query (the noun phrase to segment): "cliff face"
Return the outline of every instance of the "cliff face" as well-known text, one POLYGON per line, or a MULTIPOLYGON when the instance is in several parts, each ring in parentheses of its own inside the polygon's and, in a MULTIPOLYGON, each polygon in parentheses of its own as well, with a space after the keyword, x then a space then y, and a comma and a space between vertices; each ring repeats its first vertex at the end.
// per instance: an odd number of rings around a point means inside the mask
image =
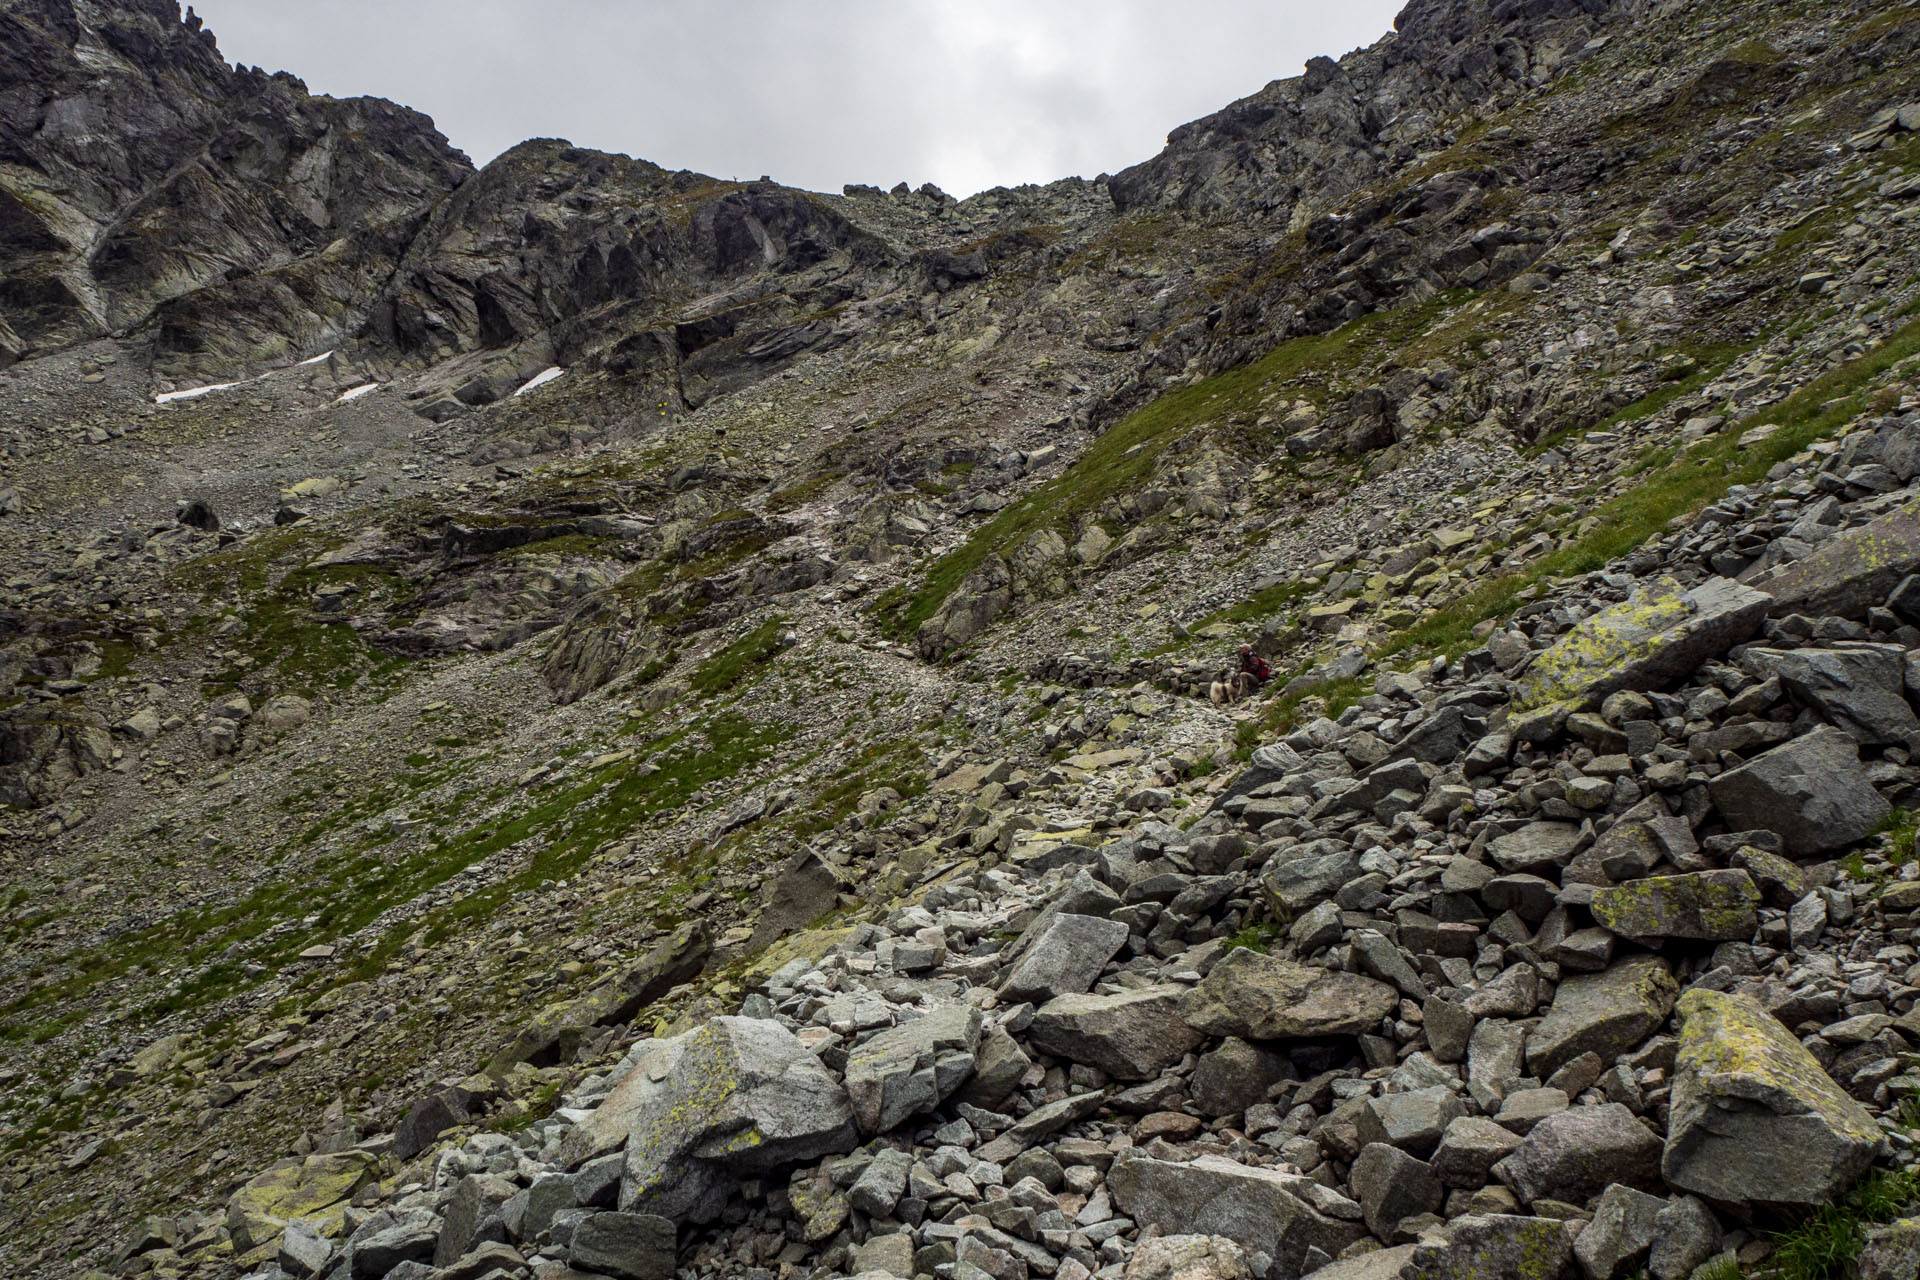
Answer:
POLYGON ((1 153, 8 168, 0 183, 9 249, 20 256, 0 310, 1 343, 10 360, 106 334, 146 333, 157 359, 204 357, 231 365, 279 356, 351 330, 433 208, 472 173, 470 164, 419 114, 380 100, 315 99, 293 76, 229 68, 197 18, 182 22, 173 3, 106 5, 49 0, 0 10, 1 153))
POLYGON ((1254 211, 1297 228, 1417 158, 1450 144, 1461 113, 1473 107, 1507 107, 1523 92, 1571 69, 1595 51, 1589 46, 1613 25, 1633 21, 1649 8, 1643 0, 1488 4, 1467 0, 1416 0, 1400 12, 1391 36, 1339 61, 1324 56, 1313 58, 1301 77, 1279 80, 1222 111, 1174 129, 1162 154, 1113 176, 1114 204, 1123 210, 1167 208, 1235 217, 1254 211))
POLYGON ((1854 1176, 1912 1093, 1911 842, 1895 810, 1918 808, 1912 513, 1920 406, 1920 9, 1872 4, 1413 3, 1382 39, 1175 130, 1162 154, 1113 176, 976 194, 730 183, 540 138, 475 171, 418 113, 224 65, 209 33, 168 3, 0 2, 0 1274, 182 1277, 593 1274, 819 1274, 1142 1280, 1187 1267, 1282 1280, 1369 1241, 1399 1249, 1366 1265, 1507 1273, 1500 1247, 1564 1264, 1578 1217, 1582 1275, 1685 1274, 1746 1203, 1763 1241, 1795 1200, 1760 1143, 1717 1161, 1703 1027, 1733 1027, 1823 1115, 1833 1168, 1854 1176), (682 1060, 726 1086, 668 1142, 635 1115, 681 1114, 682 1060), (1208 696, 1243 642, 1277 672, 1250 703, 1208 696), (1221 1189, 1260 1197, 1283 1235, 1199 1213, 1221 1189), (678 1235, 607 1206, 626 1176, 681 1220, 678 1235), (1615 1143, 1620 1187, 1591 1186, 1555 1153, 1615 1143), (777 1157, 728 1142, 742 1115, 784 1129, 777 1157), (1654 1216, 1681 1252, 1634 1242, 1654 1216))
MULTIPOLYGON (((107 334, 140 336, 160 377, 218 380, 329 344, 358 338, 368 355, 419 362, 479 349, 505 352, 512 366, 608 346, 749 275, 803 276, 802 291, 819 292, 822 265, 841 256, 860 271, 827 271, 833 305, 892 292, 898 278, 871 271, 926 243, 925 216, 855 233, 858 217, 808 193, 729 184, 554 144, 530 143, 498 159, 480 181, 423 116, 381 101, 314 98, 295 77, 227 67, 210 33, 169 6, 48 2, 8 5, 4 62, 5 236, 19 262, 0 305, 7 360, 107 334)), ((1216 115, 1175 130, 1163 155, 1115 176, 1109 188, 1113 210, 1181 209, 1297 227, 1444 139, 1442 122, 1470 105, 1495 104, 1578 60, 1601 23, 1632 18, 1635 7, 1416 5, 1402 13, 1397 35, 1338 64, 1327 58, 1216 115)), ((1003 220, 975 200, 959 216, 990 236, 1003 220)), ((1023 210, 1024 220, 1047 224, 1066 214, 1043 195, 1023 210)))

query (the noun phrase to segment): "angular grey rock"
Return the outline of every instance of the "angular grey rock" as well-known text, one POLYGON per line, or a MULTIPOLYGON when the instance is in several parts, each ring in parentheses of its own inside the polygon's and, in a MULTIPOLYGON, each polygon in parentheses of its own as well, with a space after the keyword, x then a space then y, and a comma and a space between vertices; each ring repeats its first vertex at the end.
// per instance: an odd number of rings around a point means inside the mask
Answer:
POLYGON ((1364 929, 1354 931, 1351 940, 1354 957, 1368 974, 1390 984, 1403 994, 1415 1000, 1425 1000, 1429 990, 1405 954, 1382 934, 1375 930, 1364 929))
POLYGON ((973 1070, 981 1036, 982 1014, 970 1005, 945 1005, 880 1033, 855 1047, 849 1054, 845 1071, 846 1092, 862 1134, 869 1136, 890 1130, 909 1116, 932 1110, 963 1084, 973 1070))
POLYGON ((1431 764, 1440 764, 1454 760, 1475 743, 1484 722, 1472 722, 1460 707, 1442 707, 1430 714, 1395 744, 1395 754, 1431 764))
POLYGON ((594 1112, 568 1132, 561 1149, 562 1162, 572 1168, 625 1144, 627 1162, 619 1200, 623 1209, 702 1223, 718 1215, 739 1176, 772 1172, 781 1166, 852 1148, 857 1131, 846 1091, 793 1034, 771 1020, 723 1016, 680 1036, 653 1044, 594 1112))
POLYGON ((1646 878, 1595 890, 1590 907, 1596 922, 1613 932, 1633 940, 1673 938, 1712 941, 1750 940, 1757 928, 1760 891, 1745 870, 1725 869, 1646 878))
POLYGON ((1282 919, 1294 919, 1319 903, 1333 897, 1339 889, 1359 875, 1359 855, 1350 849, 1322 855, 1271 861, 1261 874, 1261 886, 1282 919))
POLYGON ((1036 1139, 1053 1134, 1098 1112, 1105 1103, 1107 1095, 1103 1090, 1071 1096, 1042 1105, 1026 1115, 1009 1130, 976 1150, 974 1154, 984 1161, 1003 1163, 1011 1160, 1036 1139))
POLYGON ((910 1280, 914 1273, 914 1239, 908 1231, 899 1231, 886 1234, 872 1235, 855 1251, 851 1271, 856 1275, 878 1273, 895 1277, 899 1280, 910 1280))
POLYGON ((1680 1032, 1662 1171, 1669 1185, 1715 1203, 1790 1211, 1830 1203, 1846 1191, 1885 1147, 1885 1139, 1870 1113, 1844 1092, 1785 1026, 1749 997, 1694 988, 1678 1004, 1680 1032))
POLYGON ((334 1245, 305 1220, 296 1219, 289 1222, 282 1236, 277 1252, 276 1261, 281 1270, 298 1280, 321 1274, 334 1255, 334 1245))
POLYGON ((1806 857, 1844 848, 1871 835, 1892 807, 1867 780, 1854 740, 1840 729, 1824 727, 1790 741, 1714 778, 1709 784, 1710 798, 1733 830, 1765 829, 1784 838, 1789 856, 1806 857))
POLYGON ((585 1218, 576 1229, 567 1255, 570 1266, 622 1280, 669 1280, 675 1274, 677 1233, 674 1222, 658 1215, 629 1212, 601 1212, 585 1218))
POLYGON ((549 1230, 558 1212, 576 1207, 575 1180, 572 1175, 561 1173, 544 1173, 536 1176, 526 1189, 525 1206, 519 1233, 523 1239, 536 1239, 549 1230))
POLYGON ((1299 1275, 1311 1248, 1333 1258, 1365 1234, 1358 1205, 1333 1195, 1309 1178, 1272 1169, 1249 1167, 1219 1156, 1206 1156, 1182 1164, 1125 1152, 1116 1158, 1108 1174, 1107 1188, 1120 1209, 1143 1226, 1154 1226, 1166 1233, 1201 1233, 1227 1236, 1247 1251, 1265 1253, 1272 1259, 1268 1280, 1299 1275), (1351 1212, 1352 1218, 1332 1216, 1315 1206, 1324 1204, 1351 1212))
POLYGON ((1286 1056, 1229 1036, 1215 1049, 1201 1056, 1191 1078, 1190 1089, 1194 1103, 1205 1115, 1219 1117, 1239 1116, 1248 1107, 1265 1100, 1268 1092, 1275 1084, 1298 1077, 1286 1056))
POLYGON ((1412 1259, 1417 1246, 1409 1244, 1389 1248, 1375 1249, 1344 1258, 1309 1273, 1305 1280, 1400 1280, 1403 1270, 1412 1259))
POLYGON ((1117 1079, 1132 1081, 1149 1080, 1173 1064, 1199 1043, 1203 1036, 1183 1019, 1178 1009, 1188 989, 1165 983, 1115 995, 1062 995, 1037 1010, 1027 1034, 1030 1042, 1047 1054, 1098 1067, 1117 1079))
POLYGON ((761 912, 748 946, 749 951, 763 948, 787 933, 804 928, 835 908, 844 885, 839 872, 811 849, 802 849, 791 857, 776 874, 765 882, 761 912))
POLYGON ((1315 906, 1295 920, 1289 928, 1288 937, 1300 954, 1308 955, 1321 948, 1338 942, 1345 932, 1342 914, 1335 902, 1325 901, 1315 906))
POLYGON ((1582 1229, 1574 1244, 1575 1257, 1586 1280, 1611 1280, 1640 1268, 1649 1254, 1657 1234, 1658 1217, 1667 1206, 1665 1200, 1617 1183, 1604 1189, 1591 1221, 1582 1229))
POLYGON ((573 1176, 573 1190, 576 1204, 582 1207, 617 1208, 619 1185, 624 1172, 625 1160, 624 1150, 588 1161, 573 1176))
POLYGON ((1920 720, 1905 697, 1905 650, 1898 645, 1863 644, 1845 648, 1776 649, 1748 648, 1742 656, 1741 664, 1760 678, 1777 677, 1792 696, 1817 710, 1829 723, 1849 733, 1862 747, 1904 742, 1920 731, 1920 720))
POLYGON ((1521 1075, 1528 1035, 1521 1027, 1503 1019, 1484 1019, 1477 1023, 1469 1040, 1467 1058, 1469 1087, 1496 1099, 1504 1094, 1521 1075))
POLYGON ((1517 1215, 1489 1214, 1458 1217, 1430 1238, 1420 1241, 1401 1275, 1406 1280, 1561 1280, 1569 1266, 1574 1235, 1579 1222, 1517 1215))
POLYGON ((1902 1280, 1920 1273, 1920 1217, 1905 1217, 1884 1226, 1870 1228, 1852 1273, 1856 1280, 1902 1280))
POLYGON ((848 1191, 848 1200, 852 1207, 871 1217, 884 1217, 891 1214, 898 1200, 905 1191, 913 1162, 912 1157, 904 1151, 888 1148, 880 1151, 848 1191))
POLYGON ((1391 1145, 1372 1143, 1365 1146, 1353 1163, 1350 1182, 1360 1202, 1368 1229, 1383 1241, 1393 1243, 1397 1224, 1406 1218, 1439 1210, 1446 1191, 1430 1167, 1424 1162, 1391 1145))
MULTIPOLYGON (((500 1280, 502 1273, 513 1275, 526 1265, 526 1260, 518 1250, 504 1243, 488 1241, 443 1267, 424 1269, 424 1273, 415 1273, 407 1270, 422 1264, 409 1263, 389 1274, 386 1280, 444 1280, 500 1280)), ((573 1234, 569 1231, 566 1238, 570 1242, 573 1234)))
POLYGON ((443 1212, 443 1221, 433 1260, 436 1266, 447 1266, 482 1243, 503 1241, 508 1237, 501 1208, 516 1192, 515 1184, 502 1177, 486 1174, 472 1174, 460 1179, 443 1212))
POLYGON ((1448 1186, 1468 1189, 1477 1188, 1487 1183, 1494 1165, 1520 1147, 1521 1137, 1487 1117, 1464 1115, 1450 1121, 1430 1162, 1434 1174, 1448 1186))
POLYGON ((455 1099, 445 1091, 435 1091, 416 1100, 394 1132, 393 1143, 395 1154, 402 1159, 410 1159, 431 1146, 441 1132, 467 1121, 465 1110, 454 1106, 455 1099))
POLYGON ((1124 1273, 1124 1280, 1251 1280, 1252 1275, 1244 1252, 1236 1242, 1223 1236, 1198 1234, 1163 1235, 1142 1241, 1129 1260, 1124 1273))
POLYGON ((996 1103, 1007 1097, 1019 1084, 1032 1064, 1030 1059, 1011 1034, 997 1024, 985 1034, 976 1058, 974 1076, 961 1088, 960 1097, 978 1106, 996 1103))
POLYGON ((1526 1064, 1537 1077, 1547 1077, 1574 1058, 1591 1051, 1608 1063, 1621 1053, 1638 1045, 1667 1019, 1678 996, 1678 986, 1663 958, 1643 955, 1624 959, 1602 973, 1573 975, 1562 982, 1546 1015, 1527 1038, 1526 1064))
POLYGON ((1671 683, 1751 637, 1762 623, 1771 602, 1768 596, 1725 578, 1713 578, 1689 589, 1668 578, 1644 584, 1630 599, 1587 618, 1538 657, 1516 683, 1515 716, 1509 727, 1518 739, 1529 740, 1575 711, 1596 707, 1607 695, 1620 690, 1651 690, 1671 683))
POLYGON ((1902 580, 1920 570, 1920 501, 1822 542, 1811 553, 1752 579, 1752 584, 1770 597, 1768 613, 1776 617, 1797 614, 1859 618, 1886 600, 1902 580))
POLYGON ((1654 1230, 1655 1241, 1649 1257, 1648 1271, 1653 1280, 1684 1280, 1719 1250, 1722 1238, 1719 1224, 1713 1213, 1699 1198, 1689 1195, 1675 1195, 1657 1217, 1654 1230))
POLYGON ((1676 862, 1697 850, 1691 826, 1684 818, 1668 816, 1657 797, 1648 799, 1630 811, 1597 839, 1593 848, 1580 856, 1568 867, 1567 878, 1587 883, 1618 882, 1642 878, 1663 862, 1676 862), (1590 873, 1597 868, 1599 876, 1590 873))
POLYGON ((1571 1108, 1537 1123, 1516 1151, 1495 1167, 1495 1172, 1525 1204, 1544 1197, 1581 1204, 1614 1181, 1633 1187, 1659 1187, 1662 1143, 1622 1104, 1609 1103, 1598 1106, 1571 1108))
POLYGON ((1121 922, 1090 916, 1060 914, 1052 917, 1000 986, 999 993, 1005 1002, 1031 1001, 1038 1004, 1061 994, 1081 994, 1090 990, 1105 965, 1126 942, 1129 928, 1121 922))
POLYGON ((1423 1024, 1429 1048, 1436 1059, 1444 1063, 1459 1063, 1465 1056, 1476 1019, 1461 1003, 1442 997, 1432 997, 1423 1004, 1423 1024))
POLYGON ((417 1219, 399 1222, 362 1238, 357 1231, 344 1251, 350 1256, 349 1273, 352 1280, 381 1280, 405 1262, 428 1263, 433 1256, 438 1236, 439 1221, 428 1214, 417 1219))
POLYGON ((1388 1145, 1402 1149, 1424 1158, 1432 1155, 1450 1124, 1466 1113, 1465 1103, 1444 1085, 1386 1094, 1366 1099, 1356 1118, 1360 1142, 1388 1145))
POLYGON ((1729 863, 1734 867, 1746 871, 1761 889, 1764 899, 1775 907, 1790 907, 1812 893, 1817 883, 1814 876, 1787 858, 1751 845, 1742 845, 1729 856, 1729 863))
POLYGON ((1551 875, 1568 862, 1580 838, 1580 828, 1574 824, 1555 821, 1534 821, 1512 832, 1490 840, 1487 851, 1493 862, 1506 872, 1551 875))
POLYGON ((1569 1098, 1563 1090, 1551 1087, 1512 1089, 1502 1099, 1500 1108, 1495 1117, 1497 1123, 1524 1137, 1529 1134, 1542 1121, 1566 1110, 1569 1105, 1569 1098))
POLYGON ((1193 1027, 1208 1034, 1263 1040, 1371 1033, 1399 1003, 1395 989, 1361 975, 1316 968, 1242 948, 1229 951, 1179 1003, 1181 1016, 1193 1027))

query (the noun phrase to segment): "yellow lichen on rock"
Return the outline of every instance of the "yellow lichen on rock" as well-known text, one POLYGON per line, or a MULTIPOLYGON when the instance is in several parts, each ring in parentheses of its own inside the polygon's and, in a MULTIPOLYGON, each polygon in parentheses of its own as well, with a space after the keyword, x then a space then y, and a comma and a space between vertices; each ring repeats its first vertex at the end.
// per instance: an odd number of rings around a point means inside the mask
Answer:
POLYGON ((244 1253, 272 1241, 293 1218, 308 1219, 322 1235, 338 1235, 348 1198, 374 1175, 375 1158, 367 1152, 348 1151, 313 1155, 299 1164, 270 1170, 243 1186, 229 1201, 227 1216, 236 1250, 244 1253))
POLYGON ((1870 1112, 1842 1090, 1785 1026, 1748 997, 1697 988, 1686 993, 1677 1005, 1680 1030, 1670 1117, 1661 1171, 1669 1185, 1720 1203, 1784 1209, 1811 1207, 1831 1201, 1861 1176, 1886 1143, 1870 1112))

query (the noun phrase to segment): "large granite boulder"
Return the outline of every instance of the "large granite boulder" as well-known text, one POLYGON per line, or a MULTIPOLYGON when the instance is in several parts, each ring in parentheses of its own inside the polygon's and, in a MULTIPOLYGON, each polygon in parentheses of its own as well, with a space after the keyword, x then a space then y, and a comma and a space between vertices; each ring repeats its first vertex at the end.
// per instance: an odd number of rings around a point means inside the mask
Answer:
POLYGON ((1890 805, 1871 785, 1861 764, 1855 740, 1839 728, 1823 727, 1785 743, 1711 780, 1708 793, 1725 820, 1733 830, 1767 829, 1781 835, 1791 856, 1806 857, 1844 848, 1872 834, 1890 810, 1890 805))
POLYGON ((1678 986, 1666 962, 1657 956, 1643 955, 1626 958, 1601 973, 1571 975, 1560 984, 1547 1014, 1527 1037, 1526 1061, 1533 1074, 1544 1079, 1583 1053, 1593 1052, 1606 1062, 1640 1043, 1668 1018, 1678 994, 1678 986))
POLYGON ((1768 612, 1775 617, 1790 615, 1864 617, 1868 610, 1883 603, 1904 578, 1920 571, 1920 502, 1913 502, 1900 509, 1824 541, 1809 554, 1755 578, 1752 583, 1769 597, 1768 612))
POLYGON ((1713 578, 1689 589, 1668 578, 1649 583, 1630 599, 1587 618, 1536 659, 1518 680, 1511 731, 1524 741, 1557 729, 1569 713, 1593 707, 1613 691, 1655 689, 1679 679, 1753 636, 1766 614, 1770 597, 1725 578, 1713 578))
POLYGON ((1037 1010, 1028 1032, 1029 1041, 1044 1052, 1073 1061, 1097 1067, 1119 1080, 1136 1081, 1149 1080, 1176 1063, 1204 1037, 1180 1015, 1179 1007, 1186 988, 1165 983, 1115 995, 1061 995, 1037 1010))
POLYGON ((1124 1152, 1112 1163, 1107 1188, 1120 1209, 1144 1227, 1156 1227, 1167 1233, 1200 1233, 1227 1236, 1249 1252, 1264 1252, 1274 1261, 1266 1276, 1273 1280, 1299 1275, 1311 1248, 1333 1257, 1366 1234, 1359 1206, 1304 1176, 1267 1168, 1249 1167, 1220 1156, 1205 1156, 1190 1162, 1173 1162, 1124 1152))
POLYGON ((1847 732, 1862 746, 1903 743, 1920 732, 1920 722, 1905 694, 1906 650, 1897 645, 1861 644, 1846 648, 1814 648, 1785 650, 1749 648, 1742 655, 1741 664, 1762 679, 1777 677, 1793 697, 1818 711, 1829 723, 1847 732))
POLYGON ((1230 951, 1179 1002, 1180 1015, 1189 1025, 1210 1035, 1235 1036, 1256 1040, 1368 1034, 1398 1005, 1399 995, 1392 987, 1361 975, 1312 967, 1242 948, 1230 951))
POLYGON ((1023 1001, 1043 1002, 1061 994, 1081 994, 1089 991, 1108 961, 1125 944, 1129 930, 1124 923, 1103 918, 1065 913, 1053 916, 1000 985, 1000 996, 1009 1003, 1023 1001))
POLYGON ((1745 940, 1751 938, 1758 926, 1757 908, 1762 894, 1745 870, 1727 869, 1646 878, 1596 890, 1590 907, 1597 923, 1617 934, 1636 940, 1669 938, 1712 941, 1745 940))
POLYGON ((880 1033, 855 1047, 848 1056, 845 1073, 846 1090, 859 1128, 867 1137, 889 1130, 910 1116, 932 1110, 953 1093, 973 1072, 982 1034, 982 1014, 970 1005, 946 1005, 880 1033))
POLYGON ((244 1253, 271 1241, 292 1219, 306 1219, 327 1235, 340 1234, 348 1198, 375 1175, 376 1160, 370 1153, 354 1150, 312 1155, 298 1163, 262 1173, 234 1192, 227 1205, 227 1225, 237 1251, 244 1253))
POLYGON ((624 1145, 627 1159, 618 1201, 621 1210, 704 1223, 718 1215, 739 1178, 771 1172, 785 1165, 852 1149, 857 1130, 846 1090, 799 1040, 775 1021, 723 1016, 683 1035, 651 1045, 596 1110, 567 1134, 559 1155, 571 1167, 624 1145))
POLYGON ((1808 1208, 1832 1202, 1858 1179, 1884 1147, 1883 1133, 1868 1112, 1842 1090, 1790 1031, 1756 1002, 1743 996, 1694 988, 1678 1001, 1679 1041, 1662 1171, 1668 1184, 1726 1207, 1787 1210, 1808 1208))

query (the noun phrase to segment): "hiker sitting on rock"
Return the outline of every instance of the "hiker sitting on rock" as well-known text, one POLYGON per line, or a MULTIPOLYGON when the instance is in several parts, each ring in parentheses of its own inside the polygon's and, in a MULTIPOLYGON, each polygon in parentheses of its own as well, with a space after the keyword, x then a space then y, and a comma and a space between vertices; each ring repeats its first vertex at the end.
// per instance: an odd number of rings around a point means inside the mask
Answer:
POLYGON ((1264 685, 1271 676, 1270 665, 1248 645, 1241 645, 1238 651, 1238 669, 1233 678, 1237 699, 1247 697, 1264 685))

